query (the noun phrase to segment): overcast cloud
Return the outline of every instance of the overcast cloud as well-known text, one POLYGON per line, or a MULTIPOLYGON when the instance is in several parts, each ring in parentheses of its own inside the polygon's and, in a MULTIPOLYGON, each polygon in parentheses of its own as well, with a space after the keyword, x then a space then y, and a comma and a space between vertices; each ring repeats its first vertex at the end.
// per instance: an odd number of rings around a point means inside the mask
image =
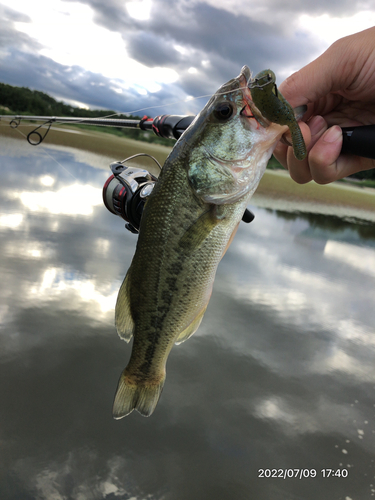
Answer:
POLYGON ((162 113, 195 113, 203 106, 206 99, 185 101, 190 97, 212 94, 222 83, 239 74, 241 67, 246 63, 254 73, 270 67, 275 72, 279 83, 291 73, 309 62, 325 50, 335 39, 375 25, 375 8, 372 1, 340 0, 305 2, 297 0, 141 0, 135 1, 113 0, 83 0, 79 2, 71 0, 30 1, 22 0, 0 0, 0 81, 46 92, 58 99, 94 108, 102 108, 125 112, 155 106, 161 106, 147 112, 150 116, 162 113))

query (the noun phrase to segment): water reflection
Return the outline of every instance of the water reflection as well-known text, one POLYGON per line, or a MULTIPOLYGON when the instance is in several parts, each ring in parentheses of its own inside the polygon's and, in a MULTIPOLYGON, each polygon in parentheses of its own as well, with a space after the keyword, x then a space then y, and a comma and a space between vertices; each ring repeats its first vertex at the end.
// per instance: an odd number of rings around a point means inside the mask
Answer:
POLYGON ((101 188, 109 173, 107 159, 63 148, 48 148, 49 157, 21 142, 1 139, 0 262, 2 286, 0 290, 0 384, 1 499, 168 499, 253 498, 257 500, 371 498, 374 481, 375 409, 375 304, 374 291, 375 233, 372 225, 319 215, 289 213, 252 207, 256 217, 250 226, 243 224, 220 266, 209 308, 197 334, 171 352, 165 389, 154 416, 147 420, 134 413, 118 423, 111 419, 112 400, 117 380, 130 354, 130 347, 118 339, 112 322, 116 294, 134 252, 136 237, 125 231, 122 223, 101 205, 101 188), (316 468, 318 478, 299 480, 259 479, 258 468, 316 468), (347 467, 350 478, 322 479, 322 467, 347 467))
POLYGON ((364 275, 368 275, 375 276, 375 267, 374 250, 372 249, 363 248, 353 245, 336 241, 328 240, 325 245, 324 249, 324 253, 326 257, 337 260, 358 270, 363 272, 364 275))
POLYGON ((102 204, 101 195, 101 189, 86 185, 75 184, 61 188, 57 191, 45 191, 41 193, 37 191, 31 192, 23 191, 15 194, 19 196, 22 203, 31 211, 35 211, 53 214, 78 215, 91 215, 93 212, 93 207, 102 204))

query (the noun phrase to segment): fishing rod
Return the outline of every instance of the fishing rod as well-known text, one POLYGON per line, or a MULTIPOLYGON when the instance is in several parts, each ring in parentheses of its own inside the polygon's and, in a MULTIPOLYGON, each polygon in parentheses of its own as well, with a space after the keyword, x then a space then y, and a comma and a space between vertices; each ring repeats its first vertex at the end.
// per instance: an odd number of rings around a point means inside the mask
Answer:
POLYGON ((178 139, 186 129, 192 122, 195 116, 189 115, 185 116, 175 115, 162 115, 152 118, 145 116, 140 120, 125 119, 101 118, 60 117, 48 116, 10 115, 0 115, 0 120, 6 119, 11 119, 10 124, 10 128, 16 128, 20 125, 21 121, 29 121, 44 122, 28 133, 27 138, 28 143, 34 146, 41 144, 47 135, 53 123, 58 124, 81 124, 122 128, 128 128, 137 129, 145 131, 152 131, 159 137, 171 139, 178 139), (39 130, 47 126, 47 129, 42 136, 39 130))
MULTIPOLYGON (((16 128, 20 125, 21 121, 35 121, 44 123, 39 125, 27 135, 27 139, 30 144, 35 146, 40 144, 44 139, 48 133, 53 123, 64 124, 80 124, 126 128, 131 128, 146 131, 152 131, 159 137, 171 139, 178 139, 195 118, 195 115, 160 115, 154 118, 150 118, 145 116, 140 120, 104 118, 57 117, 49 116, 9 115, 0 115, 0 120, 11 118, 10 125, 12 128, 16 128), (47 130, 42 136, 38 129, 47 126, 47 130)), ((375 159, 375 125, 366 125, 368 126, 348 127, 342 128, 343 140, 341 154, 350 154, 367 158, 375 159)))
MULTIPOLYGON (((133 233, 138 234, 139 227, 144 205, 158 179, 145 169, 129 167, 124 164, 128 161, 138 156, 149 156, 162 168, 154 157, 141 152, 122 161, 114 162, 110 165, 112 174, 103 186, 103 201, 107 209, 112 213, 119 216, 126 221, 125 227, 133 233)), ((162 115, 152 118, 145 116, 140 120, 103 118, 57 117, 18 115, 0 115, 0 120, 5 118, 10 119, 10 127, 17 128, 22 121, 31 121, 44 122, 26 135, 28 142, 34 146, 39 145, 47 135, 53 123, 82 124, 137 129, 147 131, 153 131, 157 136, 170 139, 178 139, 193 121, 196 116, 190 115, 185 116, 175 115, 162 115), (44 125, 48 127, 43 136, 39 131, 44 125)), ((343 140, 341 153, 375 159, 375 125, 351 127, 342 128, 343 140)), ((242 220, 247 223, 251 222, 255 215, 246 208, 242 220)))

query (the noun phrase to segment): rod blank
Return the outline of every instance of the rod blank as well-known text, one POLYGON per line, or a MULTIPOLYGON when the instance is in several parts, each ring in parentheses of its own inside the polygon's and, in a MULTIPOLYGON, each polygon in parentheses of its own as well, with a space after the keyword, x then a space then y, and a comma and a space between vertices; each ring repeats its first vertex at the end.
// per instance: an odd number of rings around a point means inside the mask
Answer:
POLYGON ((141 128, 140 124, 142 123, 144 128, 148 129, 152 129, 152 120, 151 122, 139 120, 123 119, 101 118, 92 118, 70 117, 42 116, 16 115, 0 115, 0 119, 6 118, 10 118, 14 121, 33 121, 49 123, 69 123, 84 124, 106 126, 128 128, 141 128))

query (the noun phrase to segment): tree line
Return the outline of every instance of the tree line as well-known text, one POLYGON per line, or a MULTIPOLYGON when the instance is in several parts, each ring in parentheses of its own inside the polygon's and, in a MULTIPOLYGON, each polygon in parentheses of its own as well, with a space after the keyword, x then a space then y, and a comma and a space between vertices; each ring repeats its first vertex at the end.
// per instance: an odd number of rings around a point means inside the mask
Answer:
MULTIPOLYGON (((19 87, 6 84, 0 82, 0 107, 4 108, 0 110, 0 114, 21 115, 48 116, 82 117, 87 118, 103 117, 116 114, 113 110, 95 110, 79 108, 54 99, 54 98, 43 92, 35 90, 31 90, 26 87, 19 87)), ((96 129, 100 128, 101 131, 134 139, 149 142, 157 143, 169 146, 173 146, 175 140, 164 139, 156 136, 153 132, 136 129, 130 129, 106 127, 95 127, 96 129)), ((140 120, 142 117, 131 115, 124 115, 120 114, 116 118, 140 120)), ((80 127, 93 129, 88 125, 74 125, 80 127)))

